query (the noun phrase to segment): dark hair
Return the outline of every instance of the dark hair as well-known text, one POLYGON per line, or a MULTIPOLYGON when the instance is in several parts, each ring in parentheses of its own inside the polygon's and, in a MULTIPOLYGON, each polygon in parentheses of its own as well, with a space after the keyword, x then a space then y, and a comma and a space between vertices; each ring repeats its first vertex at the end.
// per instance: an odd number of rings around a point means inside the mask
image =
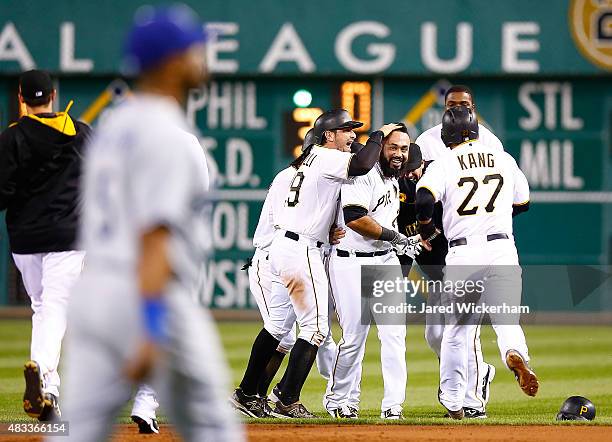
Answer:
POLYGON ((445 100, 444 98, 445 104, 449 94, 455 92, 464 92, 470 95, 473 103, 474 99, 472 89, 465 85, 453 85, 446 91, 445 96, 445 100))
POLYGON ((290 163, 290 166, 296 168, 294 169, 298 169, 306 158, 310 155, 313 145, 311 145, 302 152, 302 154, 290 163))
POLYGON ((43 97, 32 99, 27 99, 24 97, 22 97, 26 105, 30 107, 35 107, 44 106, 49 104, 51 100, 52 94, 43 97))

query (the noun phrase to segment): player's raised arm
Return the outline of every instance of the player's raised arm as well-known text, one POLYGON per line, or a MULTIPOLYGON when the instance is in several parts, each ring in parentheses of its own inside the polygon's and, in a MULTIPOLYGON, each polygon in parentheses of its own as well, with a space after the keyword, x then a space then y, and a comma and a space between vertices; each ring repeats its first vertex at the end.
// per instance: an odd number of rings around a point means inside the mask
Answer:
POLYGON ((391 132, 401 127, 395 123, 385 125, 378 130, 372 133, 369 138, 364 147, 357 152, 351 159, 349 164, 348 173, 349 176, 359 176, 364 175, 369 172, 379 159, 382 146, 383 138, 386 138, 391 132))

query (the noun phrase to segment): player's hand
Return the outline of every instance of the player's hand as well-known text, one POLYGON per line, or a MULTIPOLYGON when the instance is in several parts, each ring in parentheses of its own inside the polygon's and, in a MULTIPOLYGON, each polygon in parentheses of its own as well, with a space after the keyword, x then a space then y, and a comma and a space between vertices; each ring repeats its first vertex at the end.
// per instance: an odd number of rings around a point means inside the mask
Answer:
POLYGON ((346 233, 346 231, 342 228, 335 225, 332 225, 332 227, 329 234, 329 242, 331 245, 335 245, 339 244, 341 239, 345 237, 346 233))
POLYGON ((129 379, 136 383, 141 382, 146 379, 151 375, 154 366, 159 357, 161 350, 158 345, 149 340, 146 340, 141 343, 135 354, 134 358, 127 362, 124 372, 129 379))
POLYGON ((386 124, 382 126, 379 130, 382 131, 385 138, 392 132, 395 130, 399 129, 403 127, 396 123, 389 123, 391 124, 386 124))
POLYGON ((430 252, 433 248, 431 244, 431 241, 441 234, 440 230, 436 228, 434 233, 427 238, 425 239, 421 238, 421 243, 424 249, 430 252))

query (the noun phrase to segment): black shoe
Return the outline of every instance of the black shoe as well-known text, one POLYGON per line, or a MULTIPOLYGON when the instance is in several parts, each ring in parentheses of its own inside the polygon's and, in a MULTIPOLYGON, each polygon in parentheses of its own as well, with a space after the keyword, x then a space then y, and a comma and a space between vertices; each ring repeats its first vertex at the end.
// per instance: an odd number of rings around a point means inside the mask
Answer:
POLYGON ((285 405, 280 401, 278 401, 272 413, 273 416, 283 418, 306 419, 310 419, 318 417, 312 413, 308 411, 302 403, 298 401, 294 403, 289 405, 285 405))
POLYGON ((403 415, 401 407, 392 407, 392 408, 382 411, 380 417, 381 419, 396 420, 401 420, 403 419, 403 415))
POLYGON ((332 409, 327 410, 331 417, 337 419, 357 419, 358 417, 357 413, 355 412, 353 407, 343 406, 343 407, 332 409))
POLYGON ((351 414, 355 416, 354 418, 356 419, 359 418, 359 409, 355 407, 351 406, 348 406, 348 410, 349 410, 351 414))
POLYGON ((447 409, 447 413, 443 416, 446 418, 451 418, 457 420, 461 420, 465 417, 464 410, 462 407, 461 409, 460 409, 456 411, 452 411, 447 409))
POLYGON ((23 409, 31 418, 39 418, 41 415, 46 404, 44 394, 42 388, 43 387, 42 378, 39 365, 35 361, 31 360, 24 365, 24 375, 26 386, 23 398, 23 409))
POLYGON ((256 418, 263 418, 270 417, 269 414, 264 406, 264 400, 256 395, 247 395, 242 392, 241 388, 237 388, 230 398, 230 403, 236 410, 249 417, 256 418))
POLYGON ((138 425, 140 434, 159 434, 159 427, 156 419, 151 419, 150 423, 146 420, 136 415, 132 415, 131 420, 138 425))
POLYGON ((44 404, 43 408, 38 420, 42 422, 55 421, 59 421, 61 417, 61 412, 59 406, 58 399, 55 395, 48 393, 43 394, 44 404))
POLYGON ((487 418, 486 411, 480 411, 476 409, 467 407, 463 408, 464 413, 464 417, 468 419, 485 419, 487 418))

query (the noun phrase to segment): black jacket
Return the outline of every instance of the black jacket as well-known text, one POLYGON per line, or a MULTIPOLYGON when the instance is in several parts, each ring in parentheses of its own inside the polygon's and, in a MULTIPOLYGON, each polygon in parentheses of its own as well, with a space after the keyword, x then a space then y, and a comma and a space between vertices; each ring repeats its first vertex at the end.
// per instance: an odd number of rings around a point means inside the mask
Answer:
MULTIPOLYGON (((418 233, 417 229, 416 210, 415 204, 416 194, 416 183, 410 180, 406 177, 399 178, 400 198, 400 211, 398 217, 398 231, 408 236, 412 236, 418 233)), ((424 248, 416 258, 417 263, 430 278, 435 280, 442 279, 443 275, 442 269, 445 263, 445 258, 448 252, 448 247, 447 240, 442 233, 432 241, 432 251, 426 251, 424 248)), ((433 219, 437 228, 442 229, 442 207, 439 201, 434 207, 433 219)), ((397 255, 403 267, 404 274, 407 275, 412 262, 411 258, 405 255, 397 255)))
POLYGON ((90 128, 85 124, 71 119, 67 114, 41 114, 33 117, 25 116, 0 134, 0 210, 6 209, 6 221, 12 253, 25 254, 55 252, 73 250, 75 246, 79 206, 79 182, 81 170, 81 162, 84 146, 90 134, 90 128))

